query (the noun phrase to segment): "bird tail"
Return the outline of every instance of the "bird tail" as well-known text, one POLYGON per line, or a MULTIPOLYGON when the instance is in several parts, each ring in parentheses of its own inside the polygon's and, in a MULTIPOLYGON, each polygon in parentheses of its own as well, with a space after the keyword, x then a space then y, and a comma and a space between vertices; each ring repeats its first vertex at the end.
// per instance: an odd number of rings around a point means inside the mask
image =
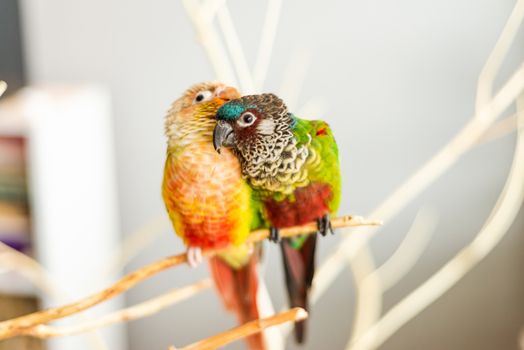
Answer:
MULTIPOLYGON (((291 307, 301 307, 308 311, 308 295, 311 287, 315 269, 315 253, 317 234, 307 235, 300 248, 294 247, 292 239, 283 239, 281 243, 281 247, 284 266, 286 283, 289 300, 291 307)), ((305 320, 295 323, 294 333, 297 343, 302 344, 305 339, 306 325, 305 320)))
MULTIPOLYGON (((257 303, 258 277, 257 264, 258 266, 258 255, 255 251, 242 266, 236 268, 227 263, 221 256, 216 256, 209 259, 210 270, 216 287, 223 302, 227 310, 235 313, 238 319, 241 324, 254 320, 259 319, 259 312, 257 303)), ((265 350, 266 348, 262 332, 246 338, 249 350, 265 350)))

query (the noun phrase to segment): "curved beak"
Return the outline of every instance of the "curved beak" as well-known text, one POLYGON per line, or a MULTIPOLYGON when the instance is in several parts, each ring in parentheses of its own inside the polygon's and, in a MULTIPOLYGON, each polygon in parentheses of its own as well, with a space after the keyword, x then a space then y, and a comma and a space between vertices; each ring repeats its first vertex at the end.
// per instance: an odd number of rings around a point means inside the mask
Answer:
POLYGON ((222 120, 217 122, 213 132, 213 144, 216 151, 220 154, 220 150, 222 146, 230 147, 234 146, 234 140, 233 129, 230 124, 222 120))
POLYGON ((218 87, 215 91, 215 96, 225 102, 235 99, 240 98, 240 94, 235 88, 227 86, 220 86, 222 87, 218 87))

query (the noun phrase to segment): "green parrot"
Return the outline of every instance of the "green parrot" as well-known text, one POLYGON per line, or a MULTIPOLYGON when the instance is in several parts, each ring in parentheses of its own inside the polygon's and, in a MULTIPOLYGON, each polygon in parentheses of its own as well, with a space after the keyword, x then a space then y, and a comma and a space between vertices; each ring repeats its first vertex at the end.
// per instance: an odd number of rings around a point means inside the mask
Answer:
MULTIPOLYGON (((270 226, 270 240, 279 242, 279 229, 303 224, 317 220, 318 232, 325 236, 328 231, 333 232, 330 221, 330 214, 336 213, 340 202, 341 186, 341 179, 337 145, 330 127, 323 121, 312 121, 301 119, 288 112, 287 107, 281 99, 272 93, 246 96, 232 100, 223 105, 216 114, 217 122, 213 135, 214 148, 220 153, 221 147, 230 147, 239 159, 243 175, 262 204, 264 217, 270 226)), ((290 306, 308 309, 308 293, 312 284, 315 266, 315 251, 317 234, 282 239, 281 247, 290 306)), ((305 334, 305 324, 303 320, 295 325, 295 337, 298 343, 303 343, 305 334)))

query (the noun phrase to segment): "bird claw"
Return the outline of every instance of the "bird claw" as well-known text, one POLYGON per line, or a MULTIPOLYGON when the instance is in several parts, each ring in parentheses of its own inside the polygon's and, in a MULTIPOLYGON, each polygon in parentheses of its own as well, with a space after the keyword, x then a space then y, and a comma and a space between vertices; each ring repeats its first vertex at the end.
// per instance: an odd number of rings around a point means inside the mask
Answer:
POLYGON ((190 267, 195 268, 202 262, 202 249, 199 247, 189 247, 186 252, 187 262, 188 263, 190 267))
POLYGON ((316 220, 317 221, 318 231, 322 236, 326 236, 329 230, 330 234, 334 234, 334 231, 331 223, 329 214, 327 214, 316 220))
POLYGON ((279 229, 275 227, 271 226, 270 229, 270 233, 268 238, 269 240, 270 241, 274 243, 279 243, 280 241, 280 236, 279 229))

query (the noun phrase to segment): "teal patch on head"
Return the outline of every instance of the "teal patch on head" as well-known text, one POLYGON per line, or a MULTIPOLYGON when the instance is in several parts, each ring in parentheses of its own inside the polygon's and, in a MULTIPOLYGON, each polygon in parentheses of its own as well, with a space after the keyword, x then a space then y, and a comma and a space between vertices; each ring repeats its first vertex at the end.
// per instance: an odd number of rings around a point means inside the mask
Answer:
POLYGON ((236 101, 232 101, 225 104, 217 111, 216 118, 219 120, 234 120, 238 118, 245 110, 244 106, 236 101))

